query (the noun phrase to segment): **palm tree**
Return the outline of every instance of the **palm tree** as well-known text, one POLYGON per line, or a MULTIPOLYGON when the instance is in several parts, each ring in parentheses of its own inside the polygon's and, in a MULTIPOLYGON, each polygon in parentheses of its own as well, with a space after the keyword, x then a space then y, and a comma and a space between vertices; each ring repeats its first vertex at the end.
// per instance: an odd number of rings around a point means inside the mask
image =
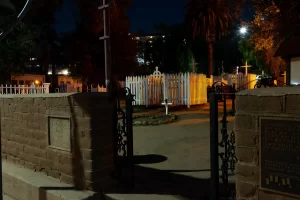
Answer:
POLYGON ((217 37, 223 36, 228 34, 231 28, 231 26, 240 9, 237 3, 241 3, 242 0, 188 0, 187 7, 186 5, 187 11, 187 17, 192 23, 192 32, 194 38, 200 35, 206 37, 206 41, 208 45, 208 59, 209 63, 208 68, 208 77, 213 74, 213 47, 217 37), (230 7, 233 1, 237 1, 232 9, 230 7))

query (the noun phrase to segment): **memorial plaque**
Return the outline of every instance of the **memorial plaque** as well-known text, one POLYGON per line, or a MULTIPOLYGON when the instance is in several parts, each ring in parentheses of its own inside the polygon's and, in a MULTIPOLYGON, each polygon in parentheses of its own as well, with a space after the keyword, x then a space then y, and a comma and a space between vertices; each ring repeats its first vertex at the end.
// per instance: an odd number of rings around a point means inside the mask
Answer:
POLYGON ((300 119, 274 118, 261 118, 260 123, 260 144, 261 142, 260 161, 261 170, 260 179, 260 183, 261 189, 294 196, 300 197, 300 119))
POLYGON ((49 141, 49 146, 53 148, 70 151, 71 149, 71 127, 70 120, 69 118, 53 117, 49 117, 48 137, 49 141))

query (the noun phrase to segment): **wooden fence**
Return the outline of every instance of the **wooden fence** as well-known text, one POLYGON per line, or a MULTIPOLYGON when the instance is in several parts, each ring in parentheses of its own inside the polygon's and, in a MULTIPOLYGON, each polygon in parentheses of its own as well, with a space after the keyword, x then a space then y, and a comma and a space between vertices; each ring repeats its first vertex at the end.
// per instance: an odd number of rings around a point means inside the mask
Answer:
POLYGON ((171 103, 174 105, 184 105, 188 106, 193 105, 203 104, 207 103, 207 80, 205 75, 201 74, 186 73, 174 74, 163 74, 158 71, 158 67, 152 75, 146 76, 136 76, 126 77, 126 87, 128 87, 135 96, 135 101, 132 103, 135 105, 159 105, 167 99, 169 103, 171 103))
POLYGON ((246 76, 242 73, 238 73, 240 74, 228 74, 222 77, 220 76, 211 76, 211 78, 207 78, 207 86, 211 86, 209 87, 213 86, 211 85, 217 82, 222 82, 228 85, 232 85, 235 84, 237 90, 252 89, 253 89, 255 84, 256 84, 256 74, 249 74, 246 76))

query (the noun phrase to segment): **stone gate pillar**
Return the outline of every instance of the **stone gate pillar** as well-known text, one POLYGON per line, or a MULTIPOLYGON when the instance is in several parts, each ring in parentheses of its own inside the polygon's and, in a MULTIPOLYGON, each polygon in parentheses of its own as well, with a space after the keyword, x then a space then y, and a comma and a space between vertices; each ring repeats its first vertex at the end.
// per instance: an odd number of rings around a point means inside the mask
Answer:
POLYGON ((251 90, 246 90, 237 94, 236 105, 235 131, 236 135, 236 154, 238 161, 236 165, 236 173, 237 199, 242 200, 271 200, 275 199, 288 200, 300 199, 300 87, 284 87, 282 88, 266 88, 251 90))

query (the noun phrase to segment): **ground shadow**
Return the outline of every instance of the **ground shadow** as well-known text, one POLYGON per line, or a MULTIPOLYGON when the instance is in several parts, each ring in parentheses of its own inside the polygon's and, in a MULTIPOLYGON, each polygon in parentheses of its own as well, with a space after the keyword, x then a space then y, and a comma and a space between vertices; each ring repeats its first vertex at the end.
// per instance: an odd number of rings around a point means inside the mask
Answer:
POLYGON ((82 155, 79 143, 79 134, 77 118, 72 101, 71 96, 68 96, 68 100, 69 110, 71 116, 71 120, 73 128, 72 143, 72 171, 73 181, 74 185, 77 190, 81 190, 84 189, 84 168, 82 162, 82 155))
MULTIPOLYGON (((132 194, 149 194, 172 195, 181 196, 185 198, 197 200, 205 200, 210 198, 210 179, 202 179, 184 175, 176 174, 176 172, 204 171, 211 171, 207 169, 203 170, 160 170, 136 165, 135 168, 135 177, 134 175, 135 183, 133 189, 126 188, 126 185, 119 184, 117 188, 107 191, 107 193, 132 194)), ((220 185, 221 190, 219 192, 223 195, 225 193, 224 188, 220 185)), ((234 184, 230 184, 231 188, 234 184)))
POLYGON ((152 154, 148 154, 150 155, 142 155, 134 156, 134 164, 148 164, 159 163, 163 162, 167 160, 167 157, 160 155, 152 154))

